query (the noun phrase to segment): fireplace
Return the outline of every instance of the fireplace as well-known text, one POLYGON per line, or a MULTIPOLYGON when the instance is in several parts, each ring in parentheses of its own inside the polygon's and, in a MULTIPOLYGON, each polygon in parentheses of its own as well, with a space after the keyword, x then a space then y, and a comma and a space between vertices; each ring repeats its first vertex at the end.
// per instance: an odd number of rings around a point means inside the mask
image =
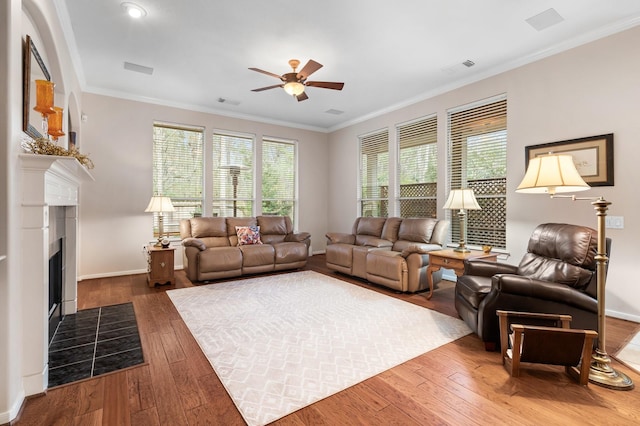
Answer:
POLYGON ((23 341, 23 368, 22 372, 24 389, 27 396, 43 393, 47 388, 48 380, 48 345, 51 331, 49 323, 55 329, 54 322, 62 316, 77 312, 77 248, 79 191, 81 183, 94 179, 75 158, 44 155, 20 154, 21 168, 22 202, 21 208, 22 226, 21 230, 22 250, 21 254, 23 285, 23 300, 21 321, 23 341))
POLYGON ((63 239, 60 238, 53 244, 49 259, 49 284, 48 289, 49 293, 48 314, 49 323, 48 332, 48 342, 50 343, 58 325, 62 319, 62 305, 64 286, 63 288, 64 272, 64 260, 62 245, 63 239))

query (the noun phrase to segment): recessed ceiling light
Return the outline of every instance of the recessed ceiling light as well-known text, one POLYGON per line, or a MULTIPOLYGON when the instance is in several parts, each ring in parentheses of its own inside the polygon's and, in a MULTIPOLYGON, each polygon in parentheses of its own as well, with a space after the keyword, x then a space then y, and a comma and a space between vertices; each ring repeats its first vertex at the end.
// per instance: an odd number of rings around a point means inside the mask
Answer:
POLYGON ((121 2, 121 7, 125 10, 128 15, 133 18, 138 19, 147 15, 147 13, 145 9, 138 5, 134 3, 130 2, 123 2, 122 4, 121 2))

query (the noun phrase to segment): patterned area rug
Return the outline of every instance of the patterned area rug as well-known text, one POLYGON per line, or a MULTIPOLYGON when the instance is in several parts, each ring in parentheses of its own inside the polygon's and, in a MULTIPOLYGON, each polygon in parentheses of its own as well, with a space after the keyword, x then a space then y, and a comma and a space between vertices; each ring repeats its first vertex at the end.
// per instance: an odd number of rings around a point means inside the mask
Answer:
POLYGON ((291 273, 168 291, 169 296, 194 336, 249 426, 264 425, 471 332, 463 321, 311 271, 291 273))
POLYGON ((629 367, 640 374, 640 331, 615 355, 615 358, 622 362, 629 367))

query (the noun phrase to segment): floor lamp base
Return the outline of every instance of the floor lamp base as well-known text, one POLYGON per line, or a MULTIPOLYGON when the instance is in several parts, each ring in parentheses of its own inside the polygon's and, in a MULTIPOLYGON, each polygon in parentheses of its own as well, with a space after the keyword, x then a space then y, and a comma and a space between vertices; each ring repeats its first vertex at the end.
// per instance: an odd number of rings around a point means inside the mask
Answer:
POLYGON ((633 381, 625 374, 616 370, 611 366, 609 357, 605 354, 594 353, 591 362, 589 377, 589 382, 611 389, 618 390, 631 390, 635 387, 633 381))

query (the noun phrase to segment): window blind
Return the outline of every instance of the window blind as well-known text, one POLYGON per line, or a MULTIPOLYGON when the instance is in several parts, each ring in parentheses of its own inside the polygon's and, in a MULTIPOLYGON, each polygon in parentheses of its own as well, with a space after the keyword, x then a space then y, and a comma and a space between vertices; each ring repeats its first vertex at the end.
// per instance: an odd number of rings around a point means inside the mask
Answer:
MULTIPOLYGON (((179 220, 193 217, 202 213, 203 197, 202 191, 203 181, 203 151, 204 131, 203 127, 194 127, 161 123, 154 123, 153 130, 153 190, 155 195, 161 195, 170 197, 175 209, 174 212, 163 213, 164 221, 164 234, 179 235, 179 220)), ((158 237, 158 214, 154 214, 154 236, 158 237)))
POLYGON ((295 142, 269 139, 264 138, 262 142, 262 214, 278 215, 289 216, 294 223, 295 207, 297 203, 296 196, 296 146, 295 142))
POLYGON ((360 163, 360 216, 384 217, 388 217, 388 190, 389 178, 388 174, 389 152, 389 138, 388 129, 382 131, 359 137, 360 163))
MULTIPOLYGON (((472 189, 482 210, 467 210, 467 244, 472 245, 488 244, 498 248, 506 248, 506 240, 507 134, 507 101, 505 96, 486 103, 467 108, 463 108, 448 112, 448 159, 449 189, 468 188, 472 189)), ((459 221, 452 219, 452 240, 457 240, 459 233, 459 221)))
POLYGON ((397 126, 399 154, 398 159, 398 180, 399 184, 398 199, 401 217, 436 217, 437 211, 437 117, 433 116, 397 126))
POLYGON ((213 186, 213 201, 212 212, 213 216, 253 217, 254 205, 254 136, 219 132, 213 132, 213 160, 212 164, 213 186))

